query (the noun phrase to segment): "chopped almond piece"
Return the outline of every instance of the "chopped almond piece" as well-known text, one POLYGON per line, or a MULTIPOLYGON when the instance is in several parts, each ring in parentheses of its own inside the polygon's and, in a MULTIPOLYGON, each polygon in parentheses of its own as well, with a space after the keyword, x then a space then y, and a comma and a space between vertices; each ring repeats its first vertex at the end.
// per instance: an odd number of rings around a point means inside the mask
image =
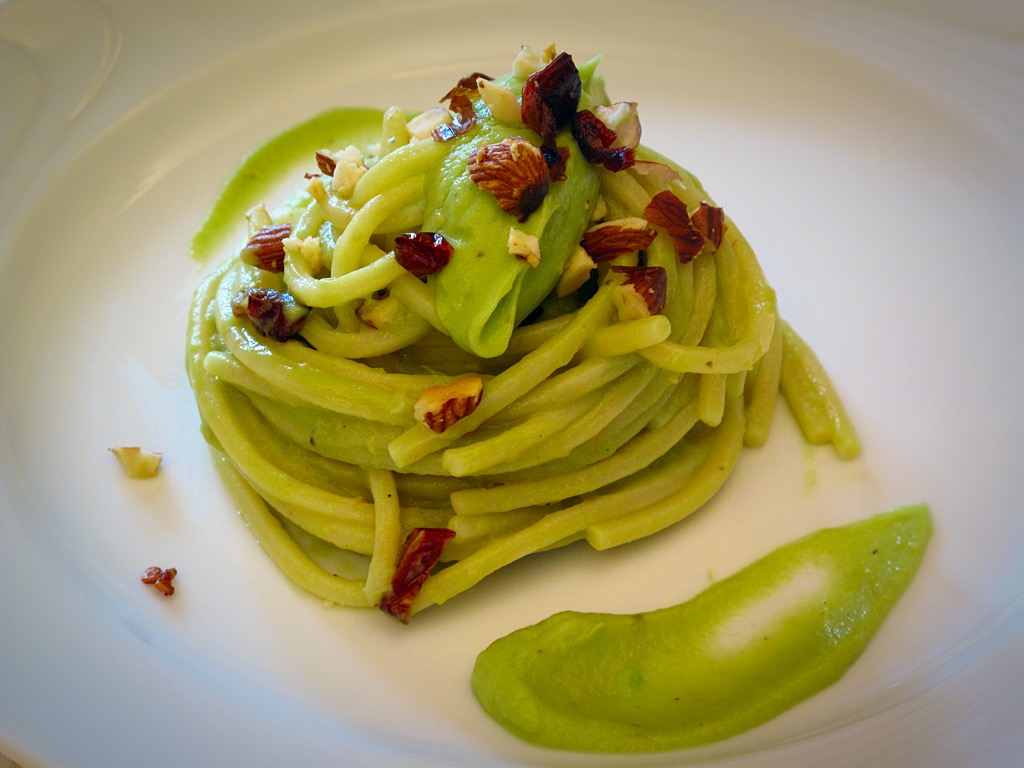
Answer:
POLYGON ((611 271, 625 274, 626 278, 613 295, 621 320, 628 320, 662 313, 665 305, 667 293, 667 274, 665 268, 658 266, 612 266, 611 271))
POLYGON ((283 273, 285 252, 283 241, 291 235, 291 223, 284 223, 276 225, 265 226, 252 236, 245 247, 240 251, 240 258, 245 263, 270 272, 283 273))
POLYGON ((476 81, 481 99, 487 106, 495 120, 512 126, 521 122, 521 109, 515 93, 509 88, 489 80, 481 78, 476 81))
POLYGON ((512 227, 509 232, 508 243, 507 241, 509 251, 512 255, 527 261, 531 267, 537 267, 540 263, 541 257, 538 238, 512 227))
POLYGON ((652 315, 646 301, 633 286, 625 283, 613 288, 611 294, 619 321, 634 320, 652 315))
POLYGON ((564 270, 556 286, 556 296, 561 297, 569 295, 580 288, 590 277, 592 270, 596 268, 596 264, 587 252, 582 246, 577 246, 567 262, 564 270))
POLYGON ((585 232, 581 245, 595 262, 601 262, 640 251, 649 247, 657 233, 648 227, 646 220, 638 217, 626 217, 601 223, 590 228, 585 232))
POLYGON ((319 171, 323 174, 333 176, 336 166, 336 161, 333 153, 325 149, 319 150, 315 153, 315 158, 319 171))
POLYGON ((342 151, 334 154, 335 167, 332 174, 331 188, 334 193, 343 198, 350 198, 357 183, 368 170, 361 152, 356 146, 348 146, 342 151))
POLYGON ((706 242, 712 245, 715 250, 720 246, 724 228, 724 213, 721 207, 714 206, 703 200, 691 218, 692 224, 697 231, 701 233, 706 242))
POLYGON ((517 77, 524 79, 547 65, 554 58, 554 46, 549 46, 543 51, 538 51, 527 45, 523 45, 513 62, 512 71, 517 77))
POLYGON ((117 459, 129 477, 137 479, 145 479, 155 477, 162 459, 162 453, 145 451, 136 446, 122 446, 108 449, 117 459))
POLYGON ((291 258, 300 257, 309 267, 311 273, 315 274, 323 268, 322 251, 322 244, 320 238, 316 236, 311 236, 306 238, 288 237, 283 242, 284 250, 291 258))
POLYGON ((614 132, 616 137, 609 146, 613 149, 625 147, 634 149, 639 145, 641 137, 641 127, 636 102, 617 102, 609 106, 603 105, 597 105, 594 110, 595 114, 608 128, 614 132))
POLYGON ((475 411, 482 394, 483 382, 481 378, 469 376, 461 378, 450 384, 429 387, 424 391, 414 406, 414 415, 417 420, 435 432, 441 433, 475 411))
POLYGON ((327 190, 320 175, 314 175, 308 178, 306 186, 306 191, 320 204, 325 206, 328 202, 328 195, 327 190))
POLYGON ((685 204, 671 191, 666 190, 656 194, 646 208, 644 212, 651 224, 665 228, 671 238, 680 262, 687 263, 693 260, 704 247, 704 237, 693 227, 685 204))
POLYGON ((272 218, 264 203, 259 203, 248 210, 245 214, 248 226, 248 233, 250 238, 262 229, 273 224, 272 218))
POLYGON ((637 160, 632 167, 633 172, 648 179, 660 188, 664 188, 674 181, 680 181, 681 177, 679 173, 668 165, 664 163, 652 161, 645 161, 637 160))
POLYGON ((548 166, 542 151, 522 137, 509 137, 501 142, 482 146, 467 165, 470 177, 478 186, 494 195, 500 208, 523 222, 542 202, 548 191, 551 179, 548 166))
POLYGON ((450 112, 446 108, 438 107, 423 112, 409 120, 406 127, 412 139, 422 139, 429 138, 434 130, 445 124, 452 122, 453 118, 450 112))

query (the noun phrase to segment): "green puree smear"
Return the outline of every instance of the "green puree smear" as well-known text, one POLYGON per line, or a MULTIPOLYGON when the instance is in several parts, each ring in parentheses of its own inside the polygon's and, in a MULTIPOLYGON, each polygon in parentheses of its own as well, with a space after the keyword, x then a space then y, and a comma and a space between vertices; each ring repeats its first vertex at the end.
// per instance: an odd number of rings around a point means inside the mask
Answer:
POLYGON ((479 655, 472 675, 473 690, 486 712, 516 736, 542 746, 578 751, 616 753, 659 751, 699 746, 741 733, 768 720, 838 680, 857 659, 916 573, 931 533, 930 509, 923 504, 899 508, 846 526, 818 531, 780 548, 681 605, 634 615, 564 612, 500 638, 479 655))
POLYGON ((304 164, 309 171, 317 150, 351 144, 364 148, 380 138, 383 114, 380 110, 365 108, 338 108, 326 111, 277 135, 246 155, 222 189, 217 200, 198 231, 193 236, 191 251, 193 258, 204 262, 222 246, 227 238, 242 221, 245 213, 263 200, 290 167, 304 164))

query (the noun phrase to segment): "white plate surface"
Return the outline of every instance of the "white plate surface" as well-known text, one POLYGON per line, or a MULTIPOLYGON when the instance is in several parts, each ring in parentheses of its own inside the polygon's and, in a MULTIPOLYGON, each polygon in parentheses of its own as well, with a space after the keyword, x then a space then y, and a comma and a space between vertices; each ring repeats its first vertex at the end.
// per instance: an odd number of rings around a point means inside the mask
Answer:
POLYGON ((1020 713, 1024 708, 1024 518, 1021 514, 1024 234, 1024 8, 1017 2, 604 2, 176 2, 12 0, 0 4, 0 329, 0 750, 32 766, 475 765, 1006 766, 1024 750, 1020 713), (768 447, 746 453, 724 492, 697 516, 651 540, 601 555, 579 547, 529 559, 405 628, 371 612, 324 608, 281 578, 238 519, 209 462, 182 363, 187 303, 206 266, 189 260, 188 240, 241 155, 280 130, 333 105, 429 107, 466 71, 504 72, 519 45, 554 41, 581 60, 600 53, 612 98, 639 101, 647 142, 693 170, 753 241, 783 309, 827 365, 863 435, 864 458, 846 464, 801 443, 787 413, 780 412, 768 447), (503 733, 475 704, 467 682, 475 655, 494 638, 564 608, 634 612, 682 601, 765 552, 807 531, 916 501, 931 502, 937 531, 920 575, 862 658, 838 684, 759 729, 705 749, 623 759, 536 750, 503 733), (106 448, 137 443, 166 454, 160 478, 143 483, 124 479, 106 448), (137 581, 151 563, 178 567, 177 595, 164 601, 137 581))

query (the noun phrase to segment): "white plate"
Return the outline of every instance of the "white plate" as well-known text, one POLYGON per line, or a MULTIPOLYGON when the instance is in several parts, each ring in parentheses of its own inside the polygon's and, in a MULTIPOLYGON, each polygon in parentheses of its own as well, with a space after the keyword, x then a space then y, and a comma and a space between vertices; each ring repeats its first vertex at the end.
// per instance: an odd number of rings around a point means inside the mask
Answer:
POLYGON ((80 0, 10 0, 0 6, 0 265, 2 349, 0 399, 0 749, 27 763, 51 766, 290 765, 743 765, 1004 766, 1023 749, 1024 659, 1021 377, 1024 269, 1024 17, 1020 3, 874 3, 462 2, 181 2, 154 5, 80 0), (649 541, 601 555, 577 547, 528 560, 405 628, 371 612, 324 608, 281 578, 237 518, 209 463, 182 364, 185 319, 191 291, 208 266, 189 261, 188 239, 242 154, 278 131, 327 107, 349 105, 428 107, 468 70, 503 72, 520 44, 553 41, 582 59, 600 53, 612 97, 639 101, 647 142, 694 170, 754 243, 786 314, 826 362, 863 435, 864 458, 847 465, 802 444, 784 412, 766 449, 748 452, 720 498, 687 522, 649 541), (800 533, 923 499, 932 503, 937 532, 918 578, 860 661, 838 684, 759 729, 709 748, 630 759, 591 757, 534 749, 509 737, 477 708, 467 684, 474 657, 491 639, 564 608, 634 611, 675 603, 800 533), (138 443, 166 454, 161 476, 150 482, 126 481, 105 449, 138 443), (165 601, 137 580, 151 563, 178 567, 178 594, 165 601))

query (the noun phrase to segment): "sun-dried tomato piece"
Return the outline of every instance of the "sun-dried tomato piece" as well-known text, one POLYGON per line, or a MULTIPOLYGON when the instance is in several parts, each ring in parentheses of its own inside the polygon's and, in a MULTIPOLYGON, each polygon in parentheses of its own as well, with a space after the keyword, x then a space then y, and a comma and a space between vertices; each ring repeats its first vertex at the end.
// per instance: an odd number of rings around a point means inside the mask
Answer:
POLYGON ((509 137, 498 143, 484 145, 466 164, 471 180, 481 188, 493 194, 502 210, 514 216, 522 223, 541 204, 549 189, 551 180, 548 166, 541 151, 522 137, 509 137))
POLYGON ((439 271, 449 263, 453 252, 453 247, 440 233, 426 232, 401 234, 395 238, 395 260, 404 268, 415 276, 421 278, 439 271))
POLYGON ((310 311, 309 307, 299 304, 294 297, 285 292, 263 288, 253 288, 239 294, 232 303, 233 314, 238 317, 247 316, 259 333, 280 342, 284 342, 297 335, 310 311))
POLYGON ((175 590, 172 583, 177 574, 176 568, 162 569, 157 566, 151 566, 145 570, 141 578, 142 583, 153 586, 162 594, 166 597, 173 595, 175 590))
POLYGON ((539 87, 534 80, 528 79, 524 84, 521 97, 521 118, 524 124, 536 132, 540 137, 544 146, 554 146, 557 127, 553 112, 542 99, 539 91, 539 87))
POLYGON ((573 117, 573 134, 584 153, 591 152, 599 152, 612 146, 618 135, 590 110, 585 109, 580 111, 573 117))
POLYGON ((481 72, 473 72, 462 77, 451 90, 441 97, 440 102, 448 101, 457 95, 462 94, 476 93, 479 89, 477 83, 479 79, 490 81, 494 78, 481 72))
POLYGON ((612 266, 611 271, 628 275, 622 284, 631 286, 646 304, 650 315, 659 314, 664 310, 667 294, 667 273, 664 267, 658 266, 612 266))
POLYGON ((672 241, 680 262, 687 263, 693 260, 704 247, 704 237, 692 224, 685 205, 675 194, 668 190, 664 190, 655 195, 645 209, 645 215, 650 223, 663 228, 667 231, 672 241))
POLYGON ((717 250, 721 243, 724 227, 724 212, 722 208, 702 201, 700 205, 691 218, 692 225, 703 237, 709 243, 717 250))
POLYGON ((621 218, 595 225, 586 231, 580 244, 595 263, 643 250, 649 247, 656 235, 655 230, 649 228, 646 221, 637 217, 621 218))
POLYGON ((556 131, 569 124, 577 109, 582 92, 582 83, 579 72, 571 56, 563 51, 556 56, 543 68, 531 74, 523 86, 521 116, 524 123, 539 134, 545 147, 554 147, 556 131))
POLYGON ((439 560, 447 543, 455 536, 455 531, 443 528, 416 528, 408 535, 391 584, 391 590, 381 598, 380 609, 405 623, 409 621, 409 610, 412 602, 418 594, 433 568, 439 560))
POLYGON ((556 146, 550 147, 541 147, 541 151, 548 166, 552 181, 562 181, 567 178, 566 173, 567 165, 570 152, 568 147, 560 147, 556 146))
POLYGON ((557 128, 565 127, 577 110, 582 91, 582 81, 578 70, 571 56, 563 51, 556 56, 542 69, 530 75, 528 80, 536 83, 541 100, 549 107, 554 116, 557 128))
POLYGON ((431 137, 437 142, 446 142, 466 132, 476 124, 477 116, 466 89, 457 89, 449 103, 449 110, 455 114, 451 123, 442 123, 431 132, 431 137))
POLYGON ((616 132, 609 128, 592 111, 584 109, 576 113, 572 121, 572 132, 584 156, 591 164, 600 165, 613 172, 620 171, 630 167, 635 163, 635 151, 631 147, 625 146, 614 147, 617 137, 616 132))

